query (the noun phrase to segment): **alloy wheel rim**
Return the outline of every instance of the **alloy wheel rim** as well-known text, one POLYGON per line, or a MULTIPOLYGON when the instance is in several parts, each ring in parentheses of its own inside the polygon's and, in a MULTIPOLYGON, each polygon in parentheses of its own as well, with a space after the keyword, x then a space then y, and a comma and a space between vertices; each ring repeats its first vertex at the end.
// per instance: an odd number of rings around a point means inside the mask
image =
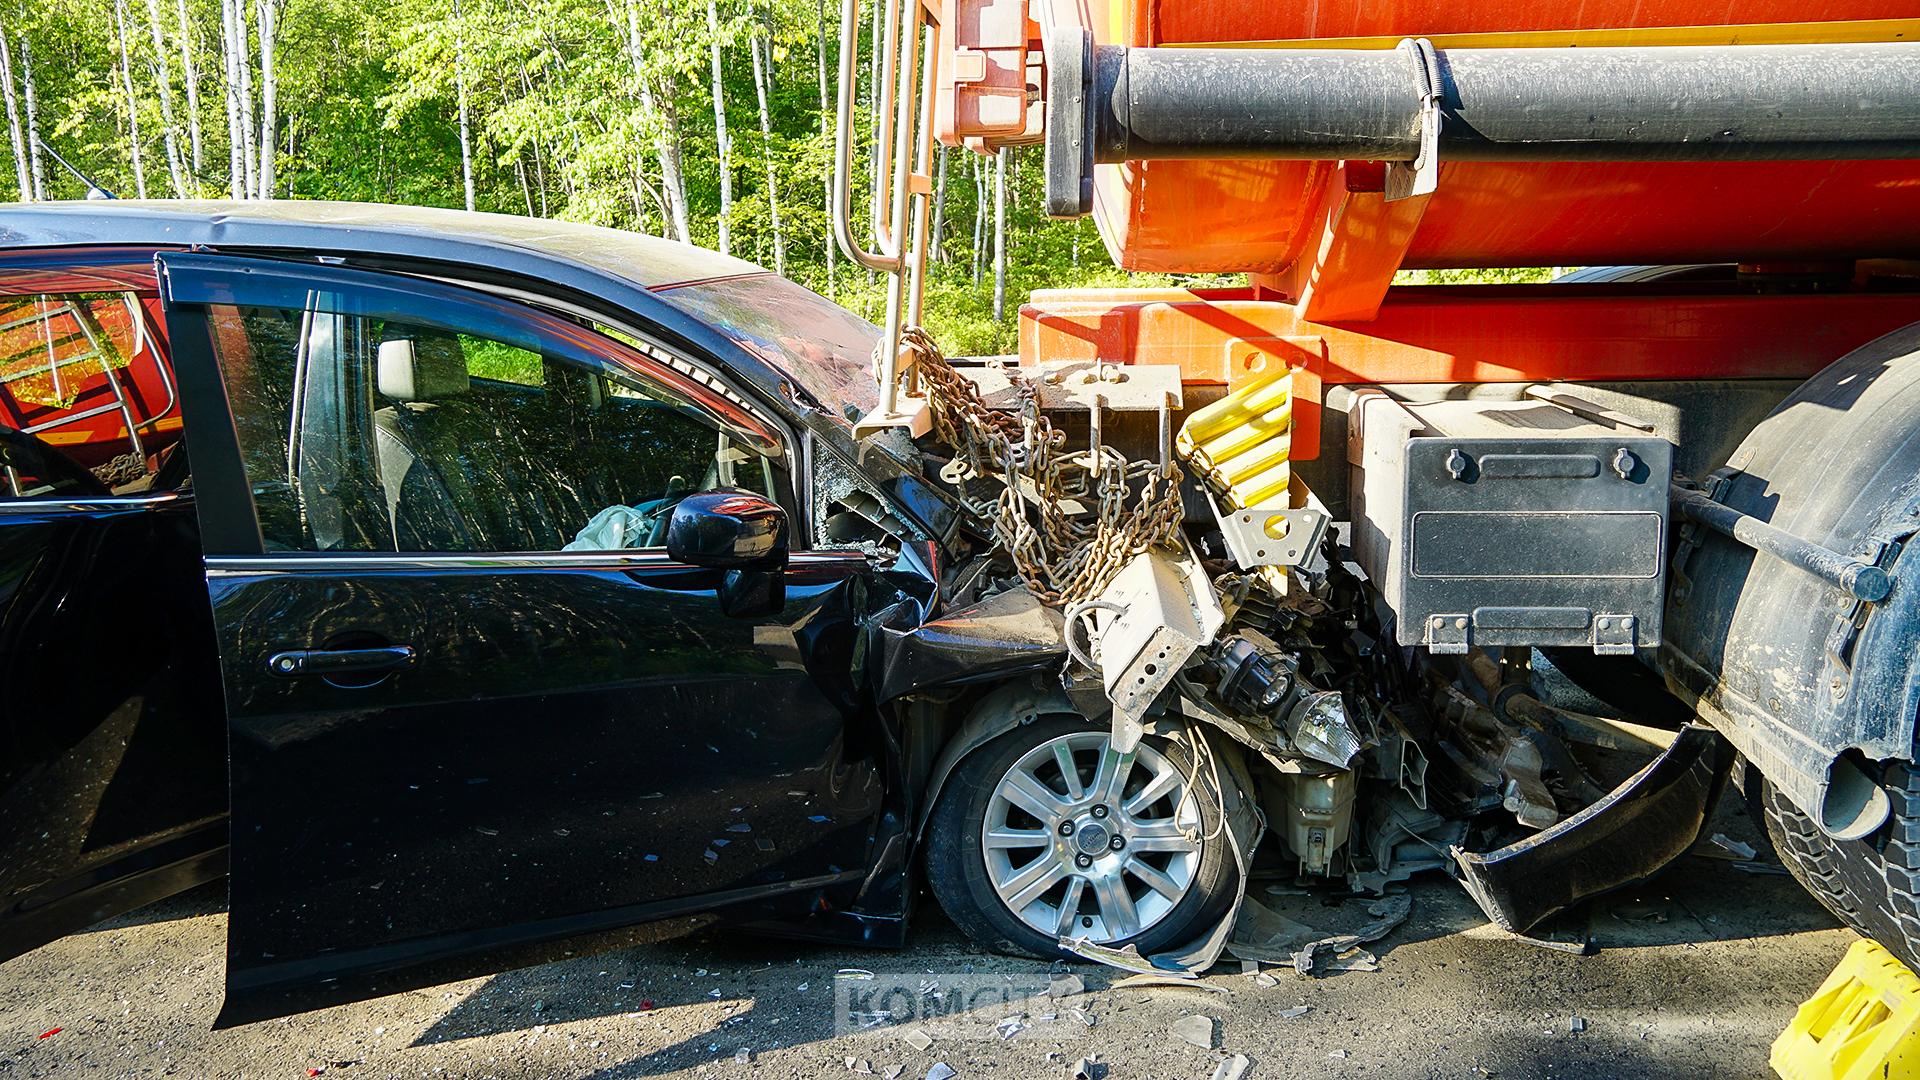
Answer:
POLYGON ((1062 735, 1034 747, 1015 762, 995 786, 983 824, 982 849, 988 877, 999 899, 1021 921, 1047 937, 1083 938, 1102 945, 1137 937, 1166 918, 1191 888, 1198 869, 1202 824, 1197 799, 1190 797, 1189 782, 1166 755, 1141 742, 1129 755, 1113 751, 1106 733, 1087 731, 1062 735))

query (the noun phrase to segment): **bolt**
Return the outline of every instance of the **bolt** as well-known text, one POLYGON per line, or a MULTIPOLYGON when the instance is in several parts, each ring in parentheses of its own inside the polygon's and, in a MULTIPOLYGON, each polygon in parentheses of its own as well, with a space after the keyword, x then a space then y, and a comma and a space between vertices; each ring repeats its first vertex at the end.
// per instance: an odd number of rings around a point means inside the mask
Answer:
POLYGON ((1454 448, 1449 450, 1445 463, 1445 467, 1452 478, 1456 480, 1463 480, 1470 466, 1470 460, 1461 450, 1454 448))
POLYGON ((1078 854, 1075 859, 1076 866, 1083 869, 1092 867, 1093 860, 1091 856, 1086 854, 1078 854))
POLYGON ((1073 835, 1075 828, 1074 823, 1070 820, 1060 822, 1058 829, 1060 835, 1064 837, 1073 835))
POLYGON ((1637 457, 1623 446, 1617 449, 1611 463, 1613 469, 1622 479, 1630 479, 1639 463, 1637 457))
POLYGON ((1121 851, 1125 846, 1125 840, 1123 836, 1116 834, 1111 837, 1109 844, 1109 848, 1113 851, 1121 851))
POLYGON ((1095 805, 1091 811, 1093 817, 1102 819, 1108 816, 1109 811, 1107 807, 1103 805, 1095 805))

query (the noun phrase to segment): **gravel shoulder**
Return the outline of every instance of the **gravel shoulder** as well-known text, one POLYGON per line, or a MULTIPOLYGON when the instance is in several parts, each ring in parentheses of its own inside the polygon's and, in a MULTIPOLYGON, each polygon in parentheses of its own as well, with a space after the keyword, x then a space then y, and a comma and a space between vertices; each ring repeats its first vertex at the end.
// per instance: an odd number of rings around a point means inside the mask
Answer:
MULTIPOLYGON (((1724 860, 1687 856, 1650 885, 1599 900, 1548 928, 1556 938, 1591 934, 1600 952, 1579 958, 1505 937, 1491 929, 1457 885, 1434 876, 1415 883, 1412 918, 1375 946, 1381 969, 1308 980, 1282 970, 1272 986, 1233 969, 1203 981, 1222 990, 1114 987, 1121 973, 1080 966, 1084 994, 1027 1002, 1022 1028, 1002 1039, 997 1009, 836 1034, 835 971, 856 966, 942 994, 993 982, 1047 986, 1047 965, 979 952, 923 898, 908 951, 865 953, 708 930, 670 942, 593 955, 224 1031, 209 1030, 220 1000, 225 934, 224 889, 202 888, 0 964, 0 1077, 184 1076, 189 1077, 392 1077, 712 1077, 803 1078, 850 1075, 847 1058, 917 1079, 942 1061, 962 1079, 1066 1076, 1071 1062, 1093 1055, 1112 1079, 1206 1077, 1232 1053, 1252 1059, 1248 1077, 1764 1077, 1769 1044, 1854 940, 1787 877, 1744 873, 1724 860), (1169 1029, 1194 1013, 1216 1019, 1213 1049, 1182 1042, 1169 1029), (933 1043, 918 1050, 903 1037, 918 1029, 933 1043)), ((1280 896, 1291 914, 1313 920, 1319 901, 1280 896)), ((1727 832, 1751 834, 1749 822, 1728 819, 1727 832)))

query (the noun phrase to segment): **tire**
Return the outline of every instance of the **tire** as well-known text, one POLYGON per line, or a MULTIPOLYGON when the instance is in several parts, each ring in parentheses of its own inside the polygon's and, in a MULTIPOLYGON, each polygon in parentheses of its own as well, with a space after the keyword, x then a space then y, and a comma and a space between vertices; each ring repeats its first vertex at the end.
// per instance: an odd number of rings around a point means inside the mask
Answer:
POLYGON ((1893 800, 1890 821, 1874 835, 1857 841, 1836 841, 1824 834, 1813 821, 1763 779, 1759 797, 1767 837, 1791 875, 1846 925, 1892 951, 1911 968, 1920 971, 1920 769, 1901 762, 1888 769, 1885 786, 1893 800))
POLYGON ((1197 768, 1185 745, 1156 737, 1144 739, 1122 798, 1073 798, 1054 750, 1067 745, 1083 789, 1100 780, 1107 733, 1077 715, 1042 717, 995 738, 964 758, 948 779, 929 823, 926 859, 929 885, 948 916, 975 941, 993 951, 1044 958, 1076 958, 1029 920, 1060 925, 1068 897, 1077 896, 1071 927, 1080 935, 1113 947, 1132 944, 1146 955, 1188 942, 1222 918, 1241 886, 1210 768, 1197 768), (1019 765, 1067 807, 1051 820, 1076 822, 1071 840, 1007 797, 1002 788, 1019 765), (995 874, 1011 890, 1021 872, 1062 875, 1017 914, 995 886, 995 874), (1143 805, 1133 805, 1129 797, 1170 782, 1185 786, 1185 798, 1162 795, 1143 805), (1090 867, 1080 868, 1073 858, 1098 848, 1090 867), (1128 892, 1127 903, 1108 903, 1117 884, 1128 892), (1158 887, 1149 885, 1141 864, 1160 872, 1158 887), (1116 911, 1117 934, 1107 931, 1109 906, 1116 911), (1125 913, 1134 912, 1138 927, 1126 933, 1125 913), (1177 898, 1167 895, 1168 883, 1185 883, 1177 898), (996 832, 995 848, 985 842, 990 820, 996 832), (1162 779, 1166 765, 1178 775, 1177 782, 1162 779), (1013 848, 1003 840, 1034 838, 1013 848), (1171 851, 1185 841, 1192 852, 1171 851), (1116 832, 1123 847, 1111 849, 1116 832), (1071 879, 1083 879, 1076 894, 1071 879))

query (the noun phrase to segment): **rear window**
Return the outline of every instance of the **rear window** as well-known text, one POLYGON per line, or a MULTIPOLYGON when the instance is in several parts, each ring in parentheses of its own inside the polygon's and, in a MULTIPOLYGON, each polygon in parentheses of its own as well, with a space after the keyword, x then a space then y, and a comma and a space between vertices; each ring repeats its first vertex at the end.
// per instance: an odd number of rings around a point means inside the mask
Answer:
POLYGON ((0 296, 0 498, 66 497, 137 493, 148 489, 161 464, 180 441, 181 427, 174 381, 151 328, 154 299, 129 292, 49 293, 0 296))
POLYGON ((877 327, 804 287, 773 274, 759 274, 656 289, 664 300, 712 325, 769 364, 786 373, 829 410, 837 413, 850 403, 863 414, 877 406, 878 390, 872 371, 872 353, 880 335, 877 327))

